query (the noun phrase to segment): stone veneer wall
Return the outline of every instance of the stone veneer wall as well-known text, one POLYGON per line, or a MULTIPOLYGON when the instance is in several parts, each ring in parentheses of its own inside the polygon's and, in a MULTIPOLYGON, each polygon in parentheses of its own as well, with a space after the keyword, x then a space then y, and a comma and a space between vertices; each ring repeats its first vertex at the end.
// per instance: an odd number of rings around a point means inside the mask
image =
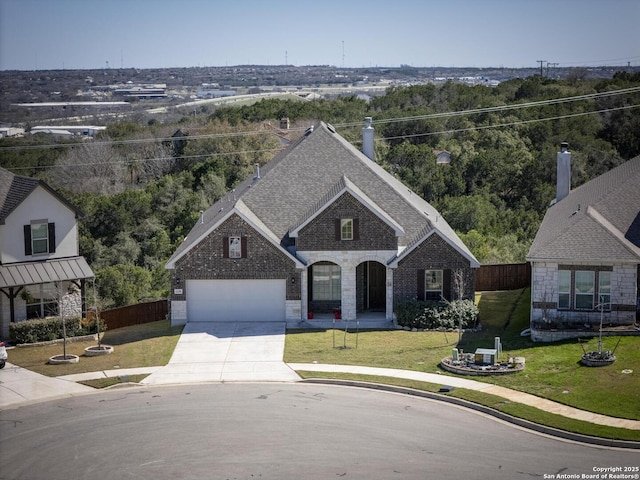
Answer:
POLYGON ((617 324, 630 324, 635 321, 636 313, 637 283, 637 266, 620 264, 608 265, 592 265, 580 264, 568 265, 551 262, 534 262, 532 266, 532 299, 531 320, 537 320, 547 318, 553 319, 557 318, 570 321, 582 321, 586 323, 594 323, 600 321, 600 311, 570 310, 557 310, 558 294, 558 270, 611 271, 611 312, 604 312, 605 322, 617 324))
MULTIPOLYGON (((356 320, 357 306, 357 267, 364 262, 375 261, 385 265, 395 255, 395 250, 382 250, 376 251, 298 251, 298 256, 304 260, 309 266, 319 262, 331 262, 341 267, 341 302, 340 302, 342 318, 346 320, 356 320)), ((386 267, 386 307, 385 318, 389 320, 393 318, 392 292, 393 280, 393 269, 386 267)), ((303 289, 308 289, 308 282, 312 280, 304 274, 303 279, 303 289)))
MULTIPOLYGON (((433 269, 452 270, 461 269, 463 273, 464 287, 464 298, 473 300, 475 295, 474 286, 474 269, 471 268, 467 259, 438 235, 434 234, 426 240, 400 262, 394 273, 394 298, 396 302, 405 299, 417 299, 417 270, 433 269)), ((454 280, 454 275, 451 275, 450 291, 455 293, 454 280)))
POLYGON ((322 212, 300 231, 296 243, 297 251, 356 250, 397 250, 398 241, 394 230, 366 207, 349 194, 345 193, 330 206, 322 212), (336 240, 335 225, 337 219, 344 218, 358 219, 359 229, 359 240, 336 240))
POLYGON ((231 217, 177 261, 172 276, 172 300, 177 301, 186 300, 186 279, 286 279, 286 299, 299 301, 301 297, 301 274, 295 267, 295 263, 270 242, 237 215, 231 217), (247 258, 223 258, 223 239, 230 236, 239 236, 247 238, 247 258), (182 294, 176 294, 175 289, 182 290, 182 294))

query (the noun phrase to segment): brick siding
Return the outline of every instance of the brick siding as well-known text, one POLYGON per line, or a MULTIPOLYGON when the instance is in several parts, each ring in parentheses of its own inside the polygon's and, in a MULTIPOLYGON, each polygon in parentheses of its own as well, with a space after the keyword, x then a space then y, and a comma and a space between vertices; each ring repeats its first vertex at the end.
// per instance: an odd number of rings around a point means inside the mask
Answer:
POLYGON ((185 279, 286 279, 286 300, 300 300, 301 296, 300 291, 301 280, 300 273, 295 267, 295 263, 269 241, 238 216, 234 214, 207 237, 197 244, 183 257, 176 262, 172 280, 172 289, 183 289, 183 295, 173 295, 173 300, 182 300, 186 299, 185 284, 185 279), (247 258, 224 258, 223 251, 223 239, 230 236, 239 236, 247 238, 247 258))
POLYGON ((368 250, 396 250, 398 242, 394 230, 349 193, 345 193, 300 231, 296 242, 298 251, 318 251, 323 250, 338 251, 347 250, 351 251, 368 250), (335 221, 347 218, 357 219, 359 227, 359 238, 352 240, 336 240, 335 221))
MULTIPOLYGON (((433 269, 452 270, 461 269, 463 273, 464 285, 464 298, 474 300, 474 270, 469 265, 469 261, 439 236, 435 234, 426 240, 398 264, 398 267, 394 273, 394 301, 417 299, 417 270, 433 269)), ((448 289, 454 293, 454 276, 451 274, 451 284, 448 289)))

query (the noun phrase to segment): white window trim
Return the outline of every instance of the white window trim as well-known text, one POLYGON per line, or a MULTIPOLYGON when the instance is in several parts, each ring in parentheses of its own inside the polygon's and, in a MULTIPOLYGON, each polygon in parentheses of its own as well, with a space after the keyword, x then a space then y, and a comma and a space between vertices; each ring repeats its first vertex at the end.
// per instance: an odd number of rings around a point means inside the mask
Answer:
POLYGON ((312 278, 311 280, 314 288, 312 290, 313 296, 312 301, 341 301, 341 289, 342 273, 339 265, 331 264, 322 264, 320 265, 314 265, 312 271, 312 278), (317 271, 321 267, 328 267, 328 288, 329 298, 317 298, 317 283, 315 280, 317 271), (337 270, 339 277, 334 279, 334 273, 337 270), (337 298, 332 298, 335 291, 337 298))
MULTIPOLYGON (((611 272, 607 271, 599 271, 598 274, 598 304, 603 303, 603 310, 606 311, 611 311, 611 272), (604 285, 604 286, 608 287, 609 293, 602 293, 603 283, 602 285, 602 280, 603 274, 608 275, 609 279, 608 283, 604 285), (603 296, 608 298, 608 300, 604 302, 602 300, 603 296)), ((600 307, 597 309, 600 310, 600 307)))
POLYGON ((44 220, 39 220, 31 223, 31 251, 32 255, 44 255, 49 253, 49 232, 48 221, 44 220), (45 236, 36 238, 35 234, 38 229, 44 225, 45 236), (44 240, 44 249, 36 249, 36 242, 42 243, 44 240))
POLYGON ((340 228, 341 240, 353 240, 354 232, 354 224, 352 218, 346 218, 340 220, 340 228), (345 235, 345 228, 348 228, 347 235, 345 235))
POLYGON ((431 300, 428 298, 430 293, 438 293, 438 301, 442 300, 443 295, 444 279, 444 271, 441 269, 426 269, 425 272, 425 291, 424 296, 425 300, 431 300), (432 279, 435 272, 436 276, 439 272, 440 278, 440 289, 428 288, 429 283, 427 279, 430 275, 432 279))
POLYGON ((571 270, 558 270, 558 309, 563 310, 569 310, 571 307, 571 299, 572 295, 571 286, 572 273, 571 270), (560 291, 560 272, 567 272, 569 277, 568 290, 564 291, 560 291), (568 306, 560 306, 560 295, 567 295, 569 302, 568 306))
POLYGON ((229 258, 237 259, 242 258, 242 241, 240 236, 229 236, 229 258))
POLYGON ((574 299, 574 309, 577 310, 589 311, 594 309, 595 302, 594 301, 594 297, 596 289, 595 275, 595 271, 585 270, 576 270, 575 273, 574 299), (593 290, 590 294, 586 293, 579 293, 577 288, 578 282, 577 277, 578 273, 590 273, 592 276, 592 288, 593 290), (586 297, 591 294, 591 306, 587 308, 582 307, 578 307, 578 296, 586 297))

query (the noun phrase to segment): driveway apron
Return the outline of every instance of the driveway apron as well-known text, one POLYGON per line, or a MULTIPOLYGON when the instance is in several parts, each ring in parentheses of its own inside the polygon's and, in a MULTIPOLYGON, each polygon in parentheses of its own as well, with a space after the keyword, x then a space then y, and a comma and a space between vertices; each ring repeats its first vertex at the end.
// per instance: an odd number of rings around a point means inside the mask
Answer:
POLYGON ((146 378, 142 383, 155 385, 164 384, 233 381, 296 381, 301 378, 283 362, 285 335, 285 322, 240 322, 236 323, 210 322, 194 322, 186 324, 169 363, 146 378))

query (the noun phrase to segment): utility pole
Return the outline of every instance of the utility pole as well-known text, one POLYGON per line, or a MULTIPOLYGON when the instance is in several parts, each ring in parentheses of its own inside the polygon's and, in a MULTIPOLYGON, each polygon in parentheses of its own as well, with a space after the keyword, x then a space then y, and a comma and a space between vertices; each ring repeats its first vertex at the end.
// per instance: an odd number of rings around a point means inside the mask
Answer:
POLYGON ((342 68, 346 67, 345 66, 345 62, 344 64, 345 59, 344 46, 344 40, 342 40, 342 68))
POLYGON ((545 60, 538 60, 535 62, 540 63, 540 76, 543 77, 543 63, 547 61, 545 60))

